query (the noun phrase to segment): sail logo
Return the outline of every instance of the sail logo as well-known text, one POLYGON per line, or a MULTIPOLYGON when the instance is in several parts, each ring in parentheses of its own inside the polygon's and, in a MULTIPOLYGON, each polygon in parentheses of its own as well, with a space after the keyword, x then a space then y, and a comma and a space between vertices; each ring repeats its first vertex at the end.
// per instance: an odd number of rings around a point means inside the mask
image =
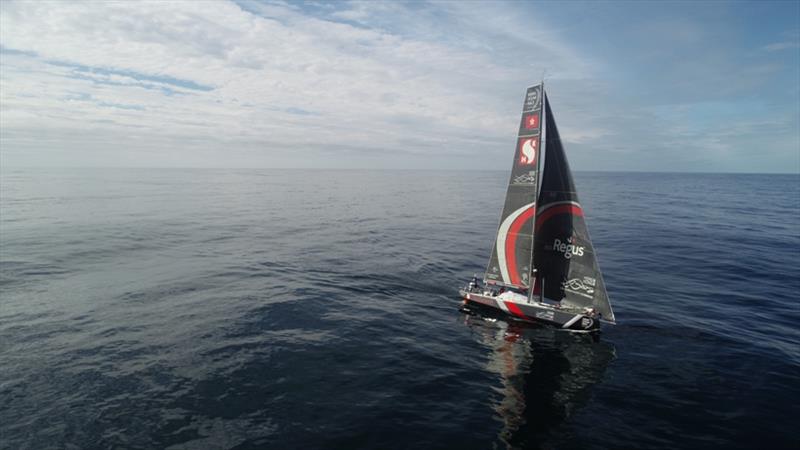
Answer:
POLYGON ((584 276, 583 278, 575 278, 563 281, 562 283, 562 287, 566 292, 570 292, 587 298, 592 299, 595 292, 596 284, 596 279, 591 277, 584 276))
POLYGON ((541 100, 541 95, 540 86, 536 86, 531 88, 527 91, 523 109, 523 111, 530 111, 538 108, 541 100))
POLYGON ((539 127, 539 113, 534 113, 525 116, 523 120, 523 125, 525 129, 529 130, 538 129, 539 127))
POLYGON ((522 139, 520 142, 520 153, 519 163, 529 165, 534 164, 536 158, 536 154, 538 145, 538 137, 534 137, 532 138, 522 139))
POLYGON ((584 277, 582 278, 575 278, 567 280, 562 283, 562 287, 567 290, 587 292, 589 294, 593 294, 596 284, 596 279, 589 277, 584 277))
POLYGON ((530 171, 522 174, 514 178, 511 184, 515 185, 524 184, 536 184, 536 173, 534 170, 530 170, 530 171))
MULTIPOLYGON (((561 240, 556 238, 553 244, 553 249, 563 254, 564 258, 569 259, 573 256, 584 256, 585 246, 578 246, 571 243, 561 242, 561 240)), ((571 241, 571 239, 568 240, 571 241)))

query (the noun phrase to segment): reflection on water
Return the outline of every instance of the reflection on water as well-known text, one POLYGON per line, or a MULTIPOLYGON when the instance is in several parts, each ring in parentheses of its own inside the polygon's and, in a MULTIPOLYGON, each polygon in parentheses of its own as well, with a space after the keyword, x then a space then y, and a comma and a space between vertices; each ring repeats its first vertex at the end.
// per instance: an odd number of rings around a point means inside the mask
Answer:
POLYGON ((559 447, 558 442, 571 442, 572 432, 561 425, 589 399, 592 386, 601 381, 606 368, 615 357, 615 350, 612 344, 605 342, 596 334, 575 334, 548 327, 503 320, 502 318, 483 315, 465 315, 465 324, 470 327, 478 341, 489 350, 486 366, 487 370, 498 375, 500 384, 494 388, 495 394, 492 398, 492 407, 501 423, 498 439, 506 448, 514 449, 518 448, 559 447))

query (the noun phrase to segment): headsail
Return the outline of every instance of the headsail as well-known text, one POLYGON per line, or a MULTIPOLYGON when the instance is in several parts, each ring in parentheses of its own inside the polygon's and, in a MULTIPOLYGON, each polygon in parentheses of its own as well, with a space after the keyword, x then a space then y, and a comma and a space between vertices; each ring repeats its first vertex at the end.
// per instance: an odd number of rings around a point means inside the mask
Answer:
POLYGON ((611 322, 615 321, 591 240, 566 157, 547 97, 544 96, 545 107, 546 149, 541 190, 539 194, 535 228, 536 238, 534 257, 538 277, 544 280, 544 297, 554 300, 560 300, 567 305, 579 307, 593 307, 601 314, 603 319, 611 322))
POLYGON ((535 214, 537 192, 539 151, 541 144, 541 127, 543 92, 543 84, 529 87, 526 93, 516 146, 513 164, 505 201, 495 242, 486 272, 485 279, 486 283, 496 283, 521 288, 528 288, 531 270, 533 238, 533 218, 535 214))

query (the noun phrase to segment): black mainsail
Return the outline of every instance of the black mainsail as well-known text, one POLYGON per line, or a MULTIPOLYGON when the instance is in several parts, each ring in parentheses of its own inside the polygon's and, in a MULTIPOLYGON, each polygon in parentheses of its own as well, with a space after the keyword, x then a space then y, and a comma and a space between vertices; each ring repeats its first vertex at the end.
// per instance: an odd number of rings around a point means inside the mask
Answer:
POLYGON ((485 275, 485 282, 526 289, 529 285, 532 268, 534 232, 533 220, 536 210, 539 156, 541 144, 541 124, 543 97, 543 85, 539 84, 528 88, 526 93, 516 146, 515 155, 505 201, 495 241, 485 275))
POLYGON ((534 265, 537 270, 537 292, 544 286, 543 298, 560 301, 562 305, 582 308, 591 307, 601 314, 602 319, 611 322, 615 321, 598 263, 564 150, 546 94, 544 98, 545 116, 545 147, 544 166, 536 216, 535 234, 534 265))

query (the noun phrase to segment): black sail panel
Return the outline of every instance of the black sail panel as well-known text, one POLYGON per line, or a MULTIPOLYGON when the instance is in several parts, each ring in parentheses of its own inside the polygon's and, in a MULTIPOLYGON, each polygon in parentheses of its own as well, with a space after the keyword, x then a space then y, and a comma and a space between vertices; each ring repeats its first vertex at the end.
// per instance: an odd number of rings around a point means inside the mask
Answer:
POLYGON ((545 96, 545 134, 546 138, 544 166, 536 218, 534 259, 538 277, 543 286, 545 298, 560 301, 566 306, 579 307, 593 307, 604 320, 614 322, 614 317, 599 267, 586 222, 555 121, 548 101, 545 96))
POLYGON ((540 138, 543 96, 542 84, 527 88, 509 183, 497 234, 485 275, 485 282, 523 288, 527 288, 530 280, 534 226, 534 222, 537 194, 539 152, 541 144, 540 138))

